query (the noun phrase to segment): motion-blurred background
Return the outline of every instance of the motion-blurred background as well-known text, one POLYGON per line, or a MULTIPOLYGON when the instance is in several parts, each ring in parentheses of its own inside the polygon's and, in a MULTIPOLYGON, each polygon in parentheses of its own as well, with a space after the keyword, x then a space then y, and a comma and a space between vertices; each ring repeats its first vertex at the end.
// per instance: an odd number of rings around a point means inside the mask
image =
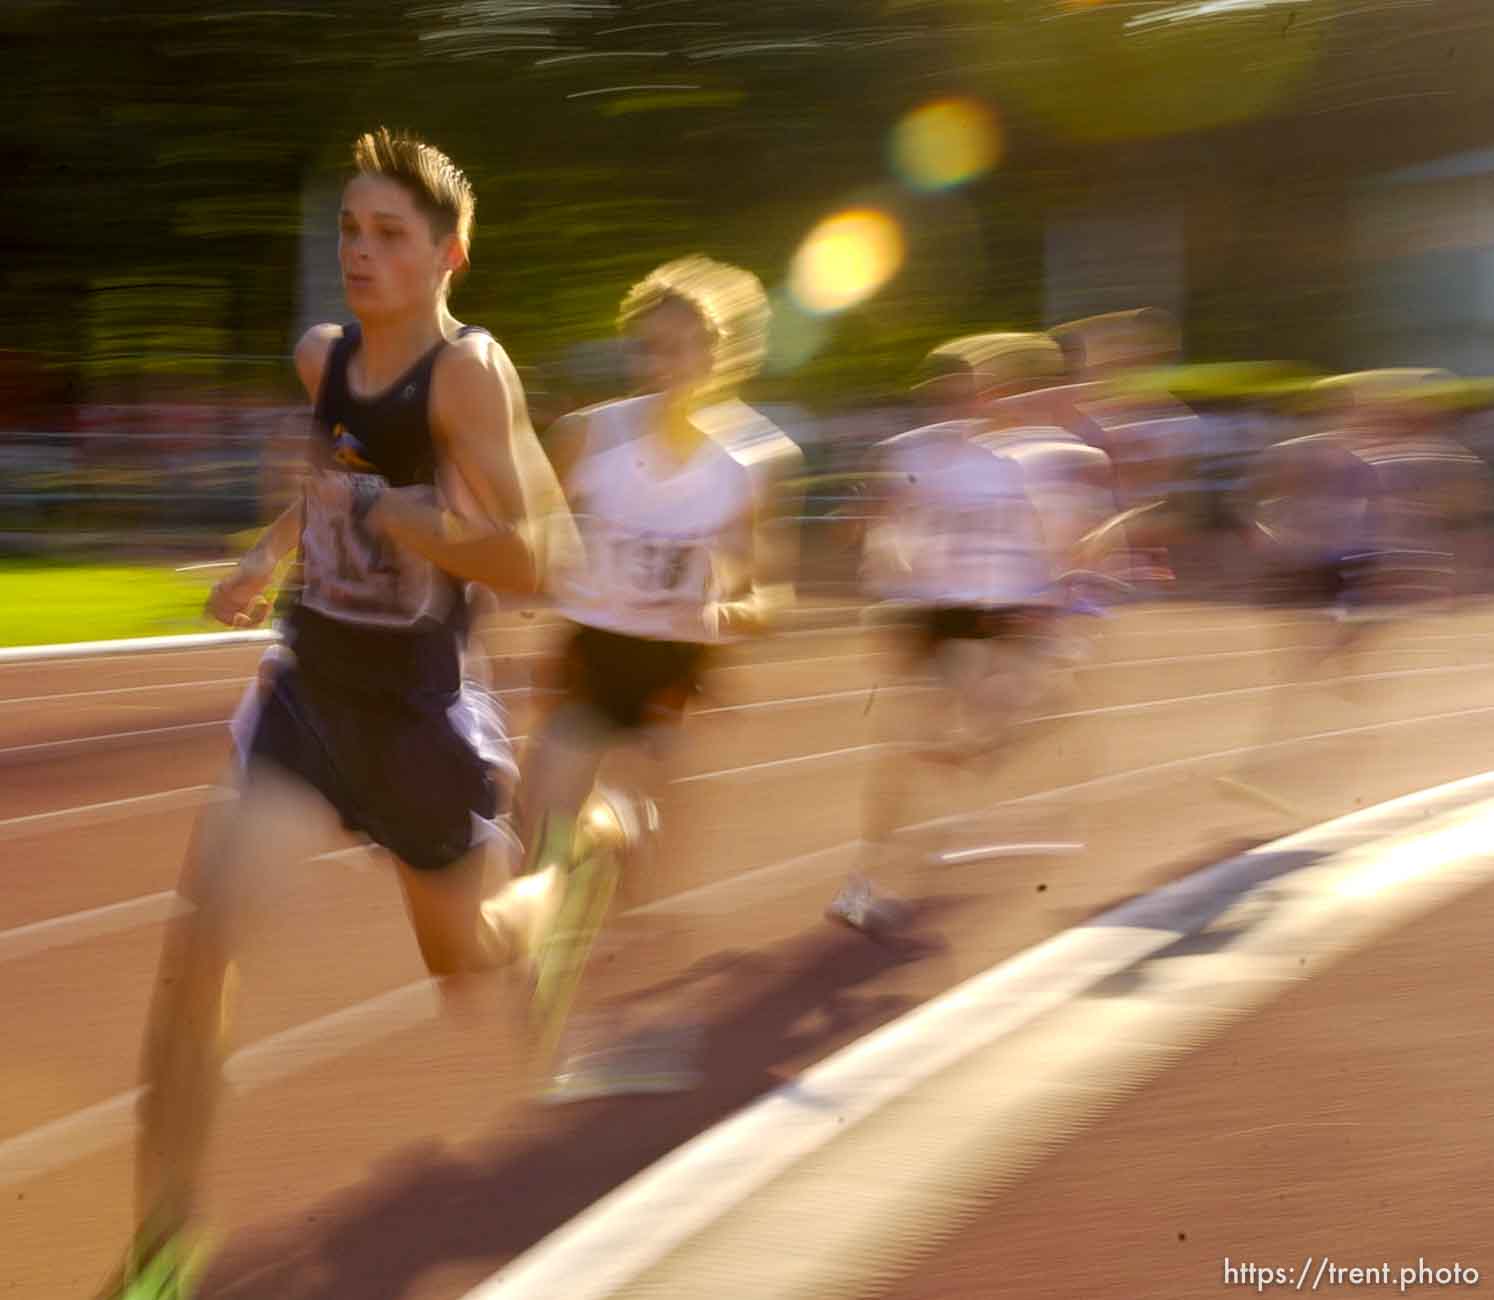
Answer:
MULTIPOLYGON (((868 442, 907 425, 897 406, 917 358, 936 341, 975 330, 1044 328, 1095 313, 1153 305, 1176 317, 1187 362, 1291 359, 1314 374, 1390 366, 1440 367, 1468 379, 1494 373, 1494 97, 1487 77, 1494 17, 1484 0, 726 0, 280 0, 205 6, 189 1, 13 0, 0 11, 3 286, 0 320, 0 644, 195 628, 201 579, 176 569, 217 559, 264 516, 280 433, 299 403, 287 349, 309 322, 343 318, 335 258, 338 173, 354 135, 378 123, 413 128, 446 149, 470 172, 479 196, 472 272, 453 300, 458 316, 490 326, 521 366, 540 429, 566 410, 622 390, 611 321, 625 286, 659 262, 697 248, 754 269, 774 294, 770 364, 748 392, 802 444, 814 475, 852 467, 868 442)), ((1280 373, 1271 370, 1248 392, 1194 390, 1184 399, 1208 417, 1173 454, 1179 492, 1225 493, 1281 408, 1280 373)), ((1467 383, 1443 393, 1443 414, 1463 443, 1486 456, 1485 387, 1467 383)), ((808 507, 816 520, 842 507, 828 485, 808 507)))

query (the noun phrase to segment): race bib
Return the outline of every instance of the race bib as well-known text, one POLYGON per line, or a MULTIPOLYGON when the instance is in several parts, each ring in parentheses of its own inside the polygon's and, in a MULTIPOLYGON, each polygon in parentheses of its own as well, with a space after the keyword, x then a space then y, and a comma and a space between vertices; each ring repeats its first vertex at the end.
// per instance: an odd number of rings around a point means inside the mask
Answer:
POLYGON ((592 517, 584 523, 590 575, 600 597, 633 606, 702 605, 707 601, 710 581, 710 551, 707 538, 649 530, 631 531, 592 517))
POLYGON ((365 523, 368 511, 387 484, 379 475, 319 470, 313 488, 306 493, 302 543, 304 578, 303 602, 320 612, 348 621, 404 626, 426 614, 431 595, 433 570, 429 563, 373 533, 365 523))

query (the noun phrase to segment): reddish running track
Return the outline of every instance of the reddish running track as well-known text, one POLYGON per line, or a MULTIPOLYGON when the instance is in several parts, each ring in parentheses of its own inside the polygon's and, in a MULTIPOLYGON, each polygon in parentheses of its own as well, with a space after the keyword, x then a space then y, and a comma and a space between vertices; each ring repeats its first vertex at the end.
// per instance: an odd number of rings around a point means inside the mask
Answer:
MULTIPOLYGON (((973 838, 1083 839, 1086 851, 1062 857, 1022 856, 909 873, 897 883, 917 901, 917 944, 885 949, 826 926, 819 913, 853 858, 870 712, 888 668, 887 644, 872 633, 821 629, 728 655, 677 759, 665 809, 672 853, 648 878, 634 881, 594 982, 609 1011, 646 1023, 691 1018, 707 1030, 706 1086, 685 1098, 615 1100, 550 1110, 534 1104, 517 987, 500 978, 464 1020, 435 1017, 393 881, 379 859, 329 832, 326 857, 278 874, 259 940, 245 959, 238 1093, 226 1108, 211 1179, 211 1210, 226 1239, 204 1295, 272 1300, 450 1300, 672 1147, 823 1056, 967 976, 1156 882, 1293 827, 1486 767, 1492 619, 1475 610, 1390 630, 1357 667, 1355 690, 1274 690, 1312 626, 1300 620, 1218 608, 1135 610, 1116 620, 1100 660, 1058 704, 987 797, 1004 801, 1067 787, 1062 801, 1008 804, 991 827, 951 829, 923 846, 965 847, 973 838), (1254 745, 1252 783, 1275 792, 1277 803, 1246 802, 1213 782, 1254 745)), ((0 1293, 39 1300, 85 1295, 107 1269, 129 1225, 130 1111, 139 1033, 176 870, 195 809, 221 775, 224 719, 254 664, 252 652, 225 650, 133 660, 0 667, 0 837, 8 887, 0 898, 0 1028, 9 1049, 0 1063, 0 1196, 12 1202, 0 1293)), ((532 711, 525 687, 550 633, 541 625, 497 633, 496 678, 521 733, 532 711)), ((928 816, 953 812, 960 792, 929 791, 928 816)), ((1358 1043, 1345 1036, 1343 1070, 1354 1073, 1358 1043)))

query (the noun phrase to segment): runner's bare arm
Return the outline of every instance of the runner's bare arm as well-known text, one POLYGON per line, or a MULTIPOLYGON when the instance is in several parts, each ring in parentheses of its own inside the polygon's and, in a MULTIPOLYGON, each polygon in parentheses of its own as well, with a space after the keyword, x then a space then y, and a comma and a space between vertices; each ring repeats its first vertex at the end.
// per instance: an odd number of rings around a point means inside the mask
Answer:
MULTIPOLYGON (((299 497, 283 510, 242 557, 234 571, 214 585, 206 603, 206 613, 221 623, 241 628, 259 626, 269 614, 269 603, 259 598, 282 560, 298 545, 302 526, 302 505, 299 497)), ((322 324, 310 328, 298 343, 293 356, 298 375, 310 399, 315 402, 328 354, 342 330, 338 325, 322 324)))
POLYGON ((726 635, 754 635, 768 632, 795 603, 800 550, 799 533, 804 498, 802 453, 786 439, 771 465, 762 466, 754 476, 753 508, 744 528, 745 547, 742 561, 747 589, 741 597, 720 603, 715 612, 718 631, 726 635))
POLYGON ((287 508, 261 535, 240 560, 232 572, 213 585, 206 603, 205 613, 219 622, 237 628, 258 627, 269 616, 270 604, 261 595, 272 579, 281 560, 297 546, 301 529, 302 504, 298 501, 287 508))
POLYGON ((244 574, 269 579, 283 558, 298 546, 302 525, 302 503, 298 500, 286 508, 262 533, 240 560, 239 567, 244 574))
POLYGON ((370 525, 459 578, 481 582, 494 589, 528 595, 538 592, 545 578, 552 518, 564 509, 557 484, 530 425, 517 373, 500 347, 487 338, 473 336, 455 343, 438 362, 431 401, 432 431, 441 454, 462 477, 481 515, 471 520, 430 506, 398 490, 386 491, 369 514, 370 525))
POLYGON ((544 444, 544 449, 557 481, 563 492, 575 466, 584 453, 588 439, 588 416, 586 410, 570 412, 556 420, 547 431, 544 444))
POLYGON ((715 603, 705 612, 711 631, 718 636, 760 635, 768 631, 784 607, 784 591, 780 588, 770 588, 763 584, 758 573, 758 560, 762 533, 761 512, 755 505, 752 512, 743 522, 740 532, 742 543, 736 554, 724 557, 736 569, 739 582, 734 584, 739 595, 715 603))
POLYGON ((310 401, 315 404, 318 398, 323 373, 334 344, 342 335, 342 326, 335 324, 319 324, 308 329, 299 341, 294 352, 294 362, 298 375, 310 401))
POLYGON ((906 573, 909 559, 893 525, 904 505, 904 498, 907 488, 906 478, 896 473, 896 458, 882 445, 874 448, 868 460, 865 493, 856 506, 860 516, 861 574, 863 582, 878 583, 896 579, 906 573))

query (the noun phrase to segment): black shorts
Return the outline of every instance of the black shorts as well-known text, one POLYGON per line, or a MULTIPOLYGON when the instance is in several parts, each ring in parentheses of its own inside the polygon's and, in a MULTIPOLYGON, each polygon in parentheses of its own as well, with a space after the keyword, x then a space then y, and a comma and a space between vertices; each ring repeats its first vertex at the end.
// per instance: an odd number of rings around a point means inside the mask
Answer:
POLYGON ((936 606, 923 611, 918 621, 920 650, 926 654, 933 655, 944 642, 954 640, 1011 640, 1031 636, 1053 618, 1053 610, 1039 606, 979 607, 974 606, 936 606))
POLYGON ((452 705, 374 701, 317 687, 291 661, 277 668, 256 702, 249 702, 239 738, 248 782, 253 780, 256 763, 268 763, 305 781, 331 803, 348 829, 362 832, 415 869, 434 870, 458 860, 484 839, 500 813, 504 790, 493 754, 485 753, 472 712, 461 700, 452 705))
POLYGON ((1367 594, 1366 587, 1372 575, 1372 562, 1369 557, 1328 558, 1315 563, 1277 566, 1266 577, 1266 603, 1274 607, 1321 610, 1362 603, 1367 594))
POLYGON ((635 637, 579 624, 571 639, 565 654, 565 687, 568 695, 587 704, 600 718, 615 727, 629 731, 660 720, 678 719, 695 693, 708 659, 708 645, 635 637))

